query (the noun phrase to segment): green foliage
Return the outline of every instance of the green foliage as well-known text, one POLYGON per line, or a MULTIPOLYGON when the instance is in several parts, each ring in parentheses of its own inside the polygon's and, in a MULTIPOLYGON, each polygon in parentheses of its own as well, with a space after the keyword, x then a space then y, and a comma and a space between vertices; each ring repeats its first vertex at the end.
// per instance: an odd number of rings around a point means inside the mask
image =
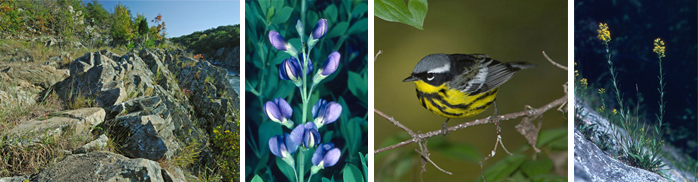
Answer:
POLYGON ((208 29, 202 32, 198 31, 191 34, 173 38, 170 38, 173 42, 192 49, 195 54, 205 54, 211 56, 219 49, 225 47, 238 47, 239 45, 240 34, 239 25, 228 25, 215 28, 208 29))
POLYGON ((375 7, 375 16, 387 21, 394 22, 398 22, 412 26, 418 29, 423 30, 423 23, 427 13, 428 9, 428 5, 427 0, 409 0, 407 6, 403 0, 377 0, 374 5, 375 7))
POLYGON ((107 10, 103 8, 102 4, 100 4, 98 0, 92 0, 91 2, 86 4, 86 10, 85 17, 94 19, 95 24, 103 24, 107 22, 109 17, 109 14, 107 10))
POLYGON ((129 9, 125 6, 120 3, 115 6, 114 11, 112 15, 112 24, 111 28, 110 33, 114 38, 115 40, 126 41, 131 40, 134 36, 132 27, 133 27, 131 19, 131 14, 129 9))
POLYGON ((240 171, 239 167, 240 165, 240 138, 239 131, 222 130, 222 126, 217 126, 213 131, 215 136, 213 142, 216 147, 221 150, 223 158, 222 160, 218 160, 217 163, 221 168, 222 174, 224 178, 229 179, 235 179, 239 180, 238 178, 240 171))
POLYGON ((144 36, 148 33, 148 28, 147 19, 142 15, 138 14, 135 22, 137 22, 137 30, 139 35, 144 36))

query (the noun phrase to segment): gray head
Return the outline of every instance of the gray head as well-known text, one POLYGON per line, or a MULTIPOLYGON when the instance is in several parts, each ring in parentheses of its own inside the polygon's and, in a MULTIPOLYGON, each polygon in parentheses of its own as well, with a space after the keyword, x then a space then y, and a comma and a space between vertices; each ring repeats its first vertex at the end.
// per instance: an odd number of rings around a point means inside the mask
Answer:
POLYGON ((425 57, 418 62, 410 76, 403 80, 403 82, 407 82, 421 80, 431 83, 435 84, 439 84, 443 83, 445 78, 447 78, 446 74, 451 71, 451 64, 450 57, 445 54, 432 54, 425 57), (435 75, 441 75, 439 79, 434 80, 435 75))
POLYGON ((450 71, 450 61, 451 63, 449 56, 445 54, 432 54, 425 57, 418 62, 413 71, 413 74, 426 72, 431 73, 444 73, 450 71))

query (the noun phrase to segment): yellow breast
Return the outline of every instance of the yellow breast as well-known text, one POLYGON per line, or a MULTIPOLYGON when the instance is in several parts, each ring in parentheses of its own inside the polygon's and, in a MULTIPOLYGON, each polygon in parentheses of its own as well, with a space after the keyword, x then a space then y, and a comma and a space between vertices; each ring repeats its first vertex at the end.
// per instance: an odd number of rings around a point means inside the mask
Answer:
POLYGON ((429 84, 420 80, 414 82, 416 87, 417 96, 420 101, 421 105, 431 112, 437 115, 449 118, 463 118, 476 115, 487 109, 495 100, 498 88, 493 89, 489 91, 475 95, 471 95, 449 87, 447 82, 437 87, 429 84))

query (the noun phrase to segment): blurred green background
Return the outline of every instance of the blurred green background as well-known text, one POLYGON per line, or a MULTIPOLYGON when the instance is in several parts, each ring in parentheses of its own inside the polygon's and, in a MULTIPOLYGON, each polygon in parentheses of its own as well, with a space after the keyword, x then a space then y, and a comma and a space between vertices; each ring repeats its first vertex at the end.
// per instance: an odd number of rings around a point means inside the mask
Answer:
MULTIPOLYGON (((440 129, 445 118, 433 114, 422 107, 416 97, 414 84, 400 82, 409 75, 418 61, 426 55, 437 53, 464 53, 468 54, 481 53, 503 62, 515 62, 522 61, 539 65, 538 67, 520 72, 502 86, 497 97, 497 104, 500 114, 523 111, 526 105, 537 108, 565 95, 562 86, 567 80, 567 72, 550 64, 540 52, 545 51, 553 60, 567 66, 567 1, 429 1, 427 14, 424 24, 424 31, 404 24, 385 21, 375 16, 375 49, 384 51, 376 60, 374 72, 375 108, 393 117, 415 131, 427 132, 440 129)), ((479 161, 491 152, 496 140, 495 125, 480 125, 450 133, 447 137, 437 136, 429 140, 431 159, 442 168, 454 173, 453 177, 441 172, 428 163, 422 178, 428 181, 446 180, 459 181, 475 181, 480 175, 479 161)), ((420 165, 419 158, 415 152, 416 144, 411 144, 407 146, 377 154, 375 168, 387 170, 376 170, 375 177, 377 181, 418 181, 420 177, 420 165)), ((505 146, 513 153, 523 154, 530 160, 534 154, 524 137, 516 131, 515 126, 522 120, 521 119, 502 121, 502 135, 505 146)), ((404 131, 375 114, 375 144, 377 149, 408 139, 404 131)), ((564 162, 563 168, 554 168, 550 174, 566 176, 567 155, 565 149, 560 150, 544 149, 538 159, 545 158, 557 164, 564 162)), ((544 114, 543 131, 558 129, 566 131, 567 123, 566 114, 552 110, 544 114)), ((449 121, 449 126, 490 116, 494 113, 493 107, 474 117, 449 121)), ((485 163, 485 170, 508 155, 499 147, 496 156, 485 163)))

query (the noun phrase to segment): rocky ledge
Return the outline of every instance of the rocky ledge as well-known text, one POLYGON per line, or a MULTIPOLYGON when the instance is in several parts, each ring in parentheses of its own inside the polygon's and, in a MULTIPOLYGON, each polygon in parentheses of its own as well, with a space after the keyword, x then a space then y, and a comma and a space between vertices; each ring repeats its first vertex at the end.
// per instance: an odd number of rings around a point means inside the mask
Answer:
POLYGON ((25 103, 39 103, 50 93, 56 93, 64 102, 68 103, 81 99, 94 100, 94 106, 86 108, 56 112, 18 124, 8 132, 4 148, 12 145, 31 146, 48 137, 61 138, 68 134, 80 134, 96 140, 72 151, 66 151, 67 157, 51 166, 35 174, 0 179, 0 181, 21 181, 27 179, 33 181, 45 181, 49 179, 61 181, 119 181, 123 179, 134 181, 184 181, 182 170, 176 167, 168 170, 162 169, 157 161, 169 160, 183 151, 183 147, 198 144, 202 148, 193 166, 197 168, 214 168, 215 162, 213 155, 216 151, 208 146, 214 137, 213 129, 221 125, 223 130, 237 131, 237 111, 239 107, 238 94, 232 88, 226 77, 227 71, 206 61, 201 61, 185 56, 185 52, 180 50, 143 49, 137 52, 132 52, 121 55, 108 51, 92 52, 74 60, 65 70, 46 65, 38 66, 0 64, 0 81, 11 81, 17 86, 15 91, 0 90, 0 107, 21 101, 25 103), (119 154, 102 150, 109 139, 118 147, 119 154))

